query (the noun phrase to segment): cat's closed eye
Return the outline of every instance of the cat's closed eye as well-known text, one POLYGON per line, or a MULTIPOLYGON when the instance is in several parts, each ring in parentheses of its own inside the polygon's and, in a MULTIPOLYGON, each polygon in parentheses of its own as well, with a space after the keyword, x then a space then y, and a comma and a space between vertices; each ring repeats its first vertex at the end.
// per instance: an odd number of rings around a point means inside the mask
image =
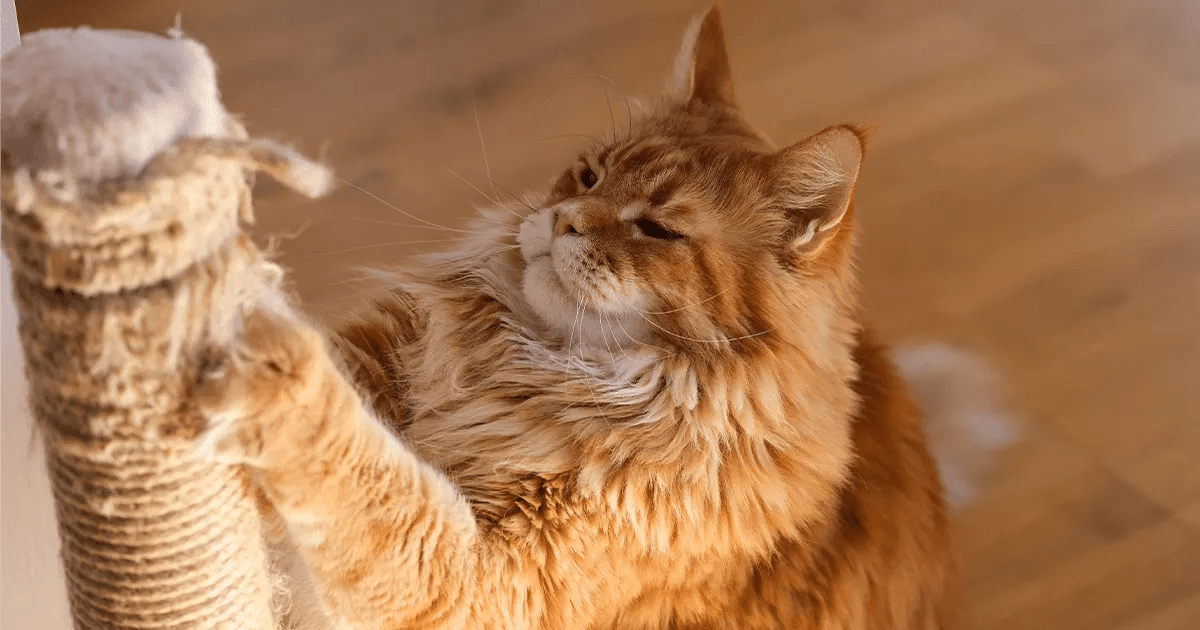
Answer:
POLYGON ((647 218, 641 218, 636 221, 635 224, 642 234, 650 238, 665 240, 674 240, 683 238, 684 235, 670 230, 658 223, 647 218))

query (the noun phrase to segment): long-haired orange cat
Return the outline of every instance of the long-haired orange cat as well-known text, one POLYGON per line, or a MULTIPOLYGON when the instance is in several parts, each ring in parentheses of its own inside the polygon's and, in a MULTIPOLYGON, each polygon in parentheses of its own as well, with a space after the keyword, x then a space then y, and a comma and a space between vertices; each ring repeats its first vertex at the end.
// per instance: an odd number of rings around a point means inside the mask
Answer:
POLYGON ((486 216, 456 250, 403 273, 387 296, 327 340, 292 314, 262 310, 248 314, 242 339, 197 391, 212 426, 201 448, 254 468, 273 515, 280 570, 292 577, 279 602, 292 627, 463 629, 957 629, 960 565, 939 474, 924 442, 927 428, 905 382, 861 319, 853 264, 855 191, 866 135, 855 126, 835 126, 779 150, 739 114, 717 6, 690 29, 677 64, 677 85, 627 133, 588 149, 562 173, 542 206, 522 219, 500 211, 486 216))

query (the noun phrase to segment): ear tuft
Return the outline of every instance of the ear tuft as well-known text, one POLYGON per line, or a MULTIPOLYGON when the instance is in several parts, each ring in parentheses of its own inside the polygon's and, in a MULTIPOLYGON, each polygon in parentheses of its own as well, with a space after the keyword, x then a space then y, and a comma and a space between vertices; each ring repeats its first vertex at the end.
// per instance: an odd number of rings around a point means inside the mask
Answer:
POLYGON ((778 202, 784 207, 791 225, 788 242, 792 251, 802 253, 816 250, 834 233, 848 213, 863 157, 867 131, 848 125, 838 125, 826 129, 780 152, 775 156, 780 184, 778 202))
POLYGON ((702 102, 736 108, 731 69, 728 59, 722 22, 722 2, 718 0, 705 14, 694 19, 686 31, 674 65, 672 81, 668 88, 668 95, 679 102, 702 102))

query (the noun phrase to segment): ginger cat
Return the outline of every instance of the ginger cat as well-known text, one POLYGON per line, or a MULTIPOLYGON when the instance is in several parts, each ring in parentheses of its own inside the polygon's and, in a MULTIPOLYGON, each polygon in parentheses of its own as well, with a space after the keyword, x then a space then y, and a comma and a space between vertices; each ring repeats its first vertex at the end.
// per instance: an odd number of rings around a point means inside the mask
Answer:
POLYGON ((921 414, 887 352, 862 322, 853 267, 854 191, 864 153, 865 132, 843 124, 778 151, 738 113, 718 5, 696 22, 683 43, 675 89, 628 132, 589 149, 559 177, 544 205, 524 218, 489 211, 458 248, 402 275, 391 292, 327 340, 290 313, 250 312, 241 338, 197 391, 197 400, 212 424, 201 445, 214 456, 250 465, 277 520, 281 569, 293 574, 287 614, 293 627, 461 629, 958 629, 960 563, 938 473, 925 445, 921 414))

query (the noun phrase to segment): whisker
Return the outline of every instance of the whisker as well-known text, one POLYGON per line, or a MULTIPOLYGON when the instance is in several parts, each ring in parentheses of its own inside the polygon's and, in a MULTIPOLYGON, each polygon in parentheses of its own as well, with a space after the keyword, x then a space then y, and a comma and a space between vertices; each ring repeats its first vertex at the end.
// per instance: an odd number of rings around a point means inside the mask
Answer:
POLYGON ((561 134, 557 134, 536 138, 537 141, 544 141, 553 139, 568 138, 584 138, 589 139, 597 143, 602 143, 601 139, 593 134, 577 133, 563 133, 561 134))
POLYGON ((408 244, 408 241, 392 241, 390 242, 376 243, 345 248, 328 251, 309 254, 303 258, 317 258, 331 256, 335 255, 386 247, 393 247, 408 244))
MULTIPOLYGON (((590 393, 594 403, 597 412, 607 423, 611 425, 611 421, 603 411, 590 380, 591 376, 584 365, 583 376, 583 381, 590 393)), ((572 336, 576 336, 576 332, 581 327, 583 311, 585 307, 584 301, 579 298, 578 303, 576 319, 573 327, 572 336)), ((581 365, 585 363, 582 356, 582 348, 578 360, 581 365)), ((583 344, 580 344, 581 349, 583 344)))
POLYGON ((606 104, 610 115, 610 123, 615 130, 616 126, 615 117, 607 90, 602 79, 599 74, 595 74, 597 81, 600 86, 605 97, 606 104))
POLYGON ((571 333, 568 339, 574 344, 581 323, 582 311, 584 307, 584 304, 582 300, 578 300, 577 311, 573 321, 571 333))
MULTIPOLYGON (((632 359, 626 351, 624 345, 617 341, 617 337, 616 332, 611 323, 609 323, 609 329, 612 334, 614 342, 628 361, 632 362, 632 359)), ((611 317, 619 322, 619 317, 615 315, 611 317)), ((603 315, 601 312, 601 320, 603 324, 603 315)), ((625 336, 629 337, 628 332, 625 336)))
MULTIPOLYGON (((310 254, 303 258, 315 258, 385 247, 408 245, 437 243, 448 242, 460 242, 460 239, 433 239, 431 240, 409 240, 393 241, 356 246, 329 251, 310 254)), ((517 245, 501 246, 500 250, 520 247, 517 245)))
POLYGON ((609 340, 605 332, 604 312, 597 310, 596 312, 599 325, 599 332, 601 339, 603 350, 610 355, 609 356, 610 364, 615 365, 616 363, 615 354, 614 356, 609 345, 609 340))
POLYGON ((572 326, 568 338, 568 359, 575 359, 581 366, 584 362, 582 356, 582 350, 579 350, 579 356, 575 357, 573 353, 581 345, 578 339, 584 305, 583 300, 578 300, 576 314, 573 319, 572 326))
POLYGON ((565 85, 565 82, 561 82, 551 89, 544 98, 542 103, 543 105, 547 102, 551 95, 564 85, 565 85))
POLYGON ((661 311, 639 311, 643 314, 648 315, 662 315, 675 313, 699 306, 704 303, 712 300, 729 291, 730 287, 728 287, 708 297, 688 305, 669 310, 661 311))
POLYGON ((364 277, 353 277, 321 285, 319 286, 322 288, 327 288, 362 282, 367 282, 372 280, 372 278, 364 277))
MULTIPOLYGON (((487 195, 484 191, 474 184, 458 173, 447 167, 443 166, 446 171, 454 176, 473 189, 490 202, 506 210, 515 216, 523 219, 524 217, 510 208, 501 201, 491 196, 487 195)), ((493 183, 493 191, 495 190, 493 183)))
POLYGON ((703 339, 693 338, 673 332, 654 322, 639 309, 635 307, 623 298, 619 298, 632 310, 637 313, 649 324, 661 331, 674 337, 688 341, 699 343, 723 344, 731 342, 749 339, 768 334, 776 330, 773 328, 737 337, 717 339, 703 339))
POLYGON ((520 248, 520 244, 494 244, 484 249, 473 252, 459 254, 447 259, 447 262, 460 262, 466 260, 484 257, 503 252, 520 248))
MULTIPOLYGON (((622 94, 627 110, 627 116, 628 132, 629 136, 632 136, 632 125, 633 117, 631 104, 627 92, 616 82, 611 78, 606 75, 598 73, 594 73, 594 75, 614 85, 622 94)), ((615 121, 613 125, 615 129, 615 121)))
POLYGON ((410 218, 431 228, 444 230, 452 232, 476 234, 474 231, 453 228, 435 223, 404 210, 388 202, 377 195, 343 178, 337 177, 338 181, 355 189, 388 207, 410 218))
MULTIPOLYGON (((430 229, 423 226, 406 223, 378 220, 361 217, 350 217, 351 220, 381 225, 415 229, 430 229)), ((491 236, 498 235, 517 236, 516 232, 505 230, 500 230, 493 232, 489 231, 467 230, 458 230, 463 233, 479 236, 491 236)), ((435 240, 425 241, 415 241, 418 242, 458 242, 462 240, 462 237, 453 237, 439 241, 435 240)), ((498 225, 505 225, 499 222, 492 221, 498 225)), ((483 216, 478 218, 486 220, 483 216)))
POLYGON ((688 337, 668 330, 650 320, 650 319, 643 316, 646 321, 663 332, 683 340, 699 343, 705 343, 720 344, 749 339, 765 335, 774 331, 774 328, 769 329, 737 337, 717 339, 701 339, 688 337))
MULTIPOLYGON (((501 191, 505 193, 515 201, 517 201, 530 210, 536 213, 538 209, 529 203, 524 197, 520 197, 513 193, 502 185, 493 182, 493 186, 499 186, 501 191)), ((523 215, 521 218, 524 219, 523 215)))
POLYGON ((656 345, 644 342, 631 335, 624 327, 619 318, 616 318, 617 323, 621 328, 623 333, 632 341, 642 346, 654 349, 660 351, 665 351, 664 349, 656 345))
MULTIPOLYGON (((480 143, 482 156, 484 162, 486 175, 489 182, 492 182, 492 189, 494 198, 500 195, 496 192, 486 148, 476 100, 473 93, 472 97, 473 111, 480 143)), ((513 211, 502 204, 501 204, 506 210, 513 211)))
POLYGON ((545 198, 539 193, 533 191, 533 186, 526 182, 526 187, 528 191, 523 197, 528 205, 528 199, 532 198, 534 206, 541 207, 545 205, 545 198))

